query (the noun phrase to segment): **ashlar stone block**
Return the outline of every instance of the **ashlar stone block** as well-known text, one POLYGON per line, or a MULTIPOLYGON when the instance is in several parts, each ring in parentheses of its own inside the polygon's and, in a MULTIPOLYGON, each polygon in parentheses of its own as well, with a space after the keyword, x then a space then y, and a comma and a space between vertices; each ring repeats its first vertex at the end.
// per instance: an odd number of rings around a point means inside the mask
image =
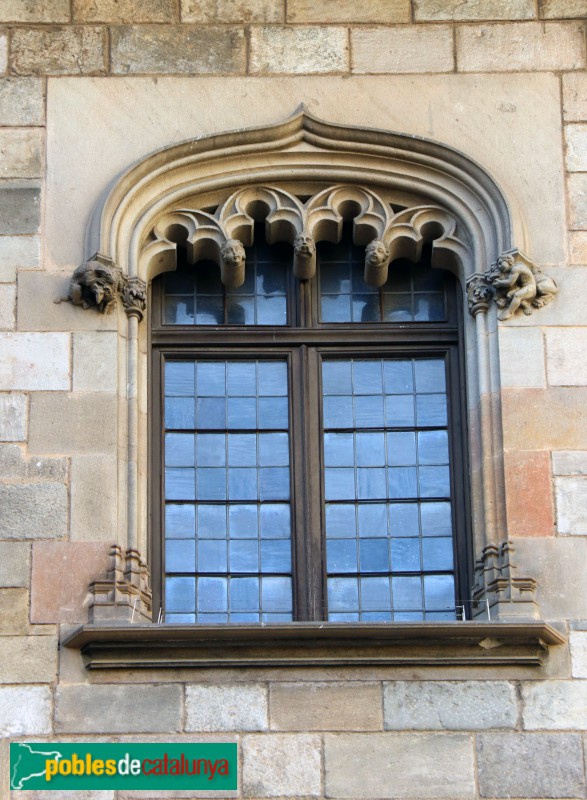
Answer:
POLYGON ((381 684, 357 683, 317 683, 279 683, 271 684, 270 689, 271 728, 275 730, 306 731, 322 730, 326 731, 339 730, 382 730, 381 684))
MULTIPOLYGON (((0 268, 7 266, 7 260, 12 259, 14 243, 5 241, 3 237, 7 235, 36 233, 39 229, 40 223, 40 191, 37 181, 5 181, 0 186, 0 268)), ((27 266, 19 263, 10 266, 27 266)), ((36 262, 30 266, 37 266, 36 262)), ((11 276, 8 280, 14 280, 11 276)))
POLYGON ((557 527, 558 533, 587 536, 587 477, 557 477, 555 481, 555 485, 557 512, 557 527))
POLYGON ((28 617, 29 601, 29 591, 25 588, 2 588, 0 591, 0 636, 9 635, 26 635, 29 631, 29 621, 28 617))
POLYGON ((4 0, 0 5, 0 22, 50 23, 68 22, 70 17, 69 0, 4 0))
POLYGON ((38 237, 34 236, 0 236, 0 283, 6 282, 8 283, 16 280, 17 269, 21 267, 30 269, 38 267, 40 255, 40 241, 38 237))
POLYGON ((0 73, 6 73, 8 68, 8 36, 4 33, 0 33, 0 73))
POLYGON ((0 393, 0 441, 7 442, 12 442, 25 441, 27 437, 28 415, 28 400, 26 394, 10 393, 0 393))
POLYGON ((27 485, 0 485, 0 530, 3 538, 10 539, 63 538, 67 533, 68 516, 67 511, 67 489, 63 483, 32 483, 27 485))
POLYGON ((186 690, 186 731, 259 731, 267 729, 267 690, 265 686, 256 684, 216 685, 187 685, 186 690))
POLYGON ((2 659, 0 659, 0 684, 53 683, 56 677, 58 643, 56 637, 52 635, 32 635, 30 636, 3 636, 1 640, 2 650, 2 659))
POLYGON ((181 0, 181 18, 183 23, 206 24, 222 23, 235 24, 258 23, 283 23, 285 12, 283 0, 257 0, 253 3, 242 0, 181 0))
POLYGON ((103 734, 139 732, 144 733, 170 733, 180 730, 182 706, 182 687, 178 685, 150 685, 147 690, 141 685, 116 685, 112 684, 94 685, 73 685, 58 686, 56 694, 55 727, 57 733, 92 733, 103 734))
POLYGON ((457 27, 457 69, 462 72, 507 71, 571 70, 580 69, 585 66, 584 30, 581 22, 519 22, 519 23, 461 26, 457 27))
POLYGON ((348 37, 345 29, 334 27, 307 27, 303 26, 290 28, 274 26, 251 29, 251 44, 250 71, 254 74, 310 74, 344 72, 348 71, 349 66, 348 37))
POLYGON ((587 451, 560 451, 552 453, 553 471, 554 476, 577 475, 587 475, 587 451))
POLYGON ((505 448, 512 450, 526 450, 530 442, 534 450, 546 450, 587 449, 587 389, 583 387, 551 387, 547 389, 505 389, 502 394, 504 438, 505 448))
POLYGON ((36 74, 55 75, 96 75, 106 72, 106 31, 101 27, 68 26, 59 28, 14 29, 12 36, 12 68, 16 75, 32 75, 36 74))
POLYGON ((533 387, 540 388, 546 386, 543 333, 541 328, 520 328, 500 326, 498 330, 499 340, 501 385, 505 387, 533 387))
POLYGON ((143 0, 139 3, 134 0, 74 0, 73 7, 74 21, 85 23, 152 23, 177 21, 177 6, 175 0, 143 0))
POLYGON ((29 453, 68 453, 72 454, 107 453, 114 453, 117 434, 116 395, 107 393, 94 393, 72 394, 38 392, 31 396, 29 453))
POLYGON ((36 542, 33 547, 31 594, 31 622, 40 624, 55 623, 79 623, 86 622, 88 617, 88 592, 91 581, 105 578, 108 567, 108 557, 109 547, 101 542, 36 542))
POLYGON ((564 735, 505 733, 484 733, 477 736, 477 752, 480 792, 482 797, 493 798, 579 798, 584 793, 581 740, 579 735, 569 734, 564 735))
POLYGON ((587 327, 579 328, 568 328, 550 328, 546 330, 547 374, 549 384, 556 386, 570 386, 587 385, 587 360, 586 356, 587 327))
POLYGON ((181 73, 185 74, 242 73, 245 69, 245 38, 242 30, 228 27, 212 27, 204 28, 184 24, 180 26, 156 25, 135 27, 125 26, 113 27, 111 33, 111 54, 112 72, 116 74, 154 73, 159 74, 181 73))
POLYGON ((0 350, 3 354, 0 363, 0 390, 33 390, 37 391, 50 390, 61 390, 69 388, 69 358, 70 346, 69 335, 64 333, 0 333, 0 350))
POLYGON ((570 264, 584 266, 587 262, 587 233, 583 232, 569 232, 569 254, 570 264))
POLYGON ((44 109, 43 80, 36 78, 9 78, 0 79, 0 125, 12 126, 43 125, 44 121, 44 109))
POLYGON ((319 736, 310 734, 272 734, 270 735, 247 735, 242 738, 243 763, 242 782, 244 796, 253 797, 300 796, 321 796, 321 744, 319 736))
POLYGON ((587 121, 587 73, 567 73, 562 76, 563 96, 563 113, 566 121, 587 121))
POLYGON ((571 172, 583 172, 587 171, 587 123, 585 124, 569 124, 565 126, 566 152, 565 158, 567 169, 571 172))
POLYGON ((567 176, 567 181, 570 206, 570 224, 572 229, 587 230, 587 173, 572 173, 567 176))
POLYGON ((24 542, 0 541, 0 586, 5 587, 24 587, 29 585, 30 577, 31 549, 31 545, 24 542))
MULTIPOLYGON (((554 680, 523 684, 522 688, 523 706, 523 725, 526 730, 563 730, 584 729, 587 716, 587 682, 577 681, 554 680)), ((567 586, 573 585, 567 582, 567 586)))
POLYGON ((432 25, 426 26, 359 28, 351 30, 352 58, 352 73, 435 73, 450 72, 454 70, 453 35, 451 27, 446 25, 432 25))
POLYGON ((14 330, 16 325, 15 307, 16 299, 16 288, 15 284, 0 284, 0 330, 14 330))
POLYGON ((10 481, 65 481, 67 477, 67 462, 65 458, 44 458, 34 457, 28 458, 18 444, 1 444, 0 449, 0 479, 6 479, 10 481))
POLYGON ((453 20, 458 21, 493 20, 515 20, 534 19, 536 15, 534 0, 464 0, 414 0, 414 17, 416 22, 453 20))
POLYGON ((118 486, 116 460, 107 455, 73 455, 72 460, 71 518, 71 539, 78 541, 98 541, 110 542, 116 539, 118 486))
POLYGON ((51 734, 51 717, 52 701, 50 688, 42 686, 12 687, 0 687, 0 737, 10 737, 47 734, 51 734))
POLYGON ((397 681, 384 684, 384 702, 385 728, 389 730, 479 730, 491 728, 512 728, 516 727, 517 709, 515 689, 511 684, 503 681, 397 681))
POLYGON ((570 644, 572 671, 573 678, 587 678, 587 632, 583 631, 572 631, 569 638, 570 644))
POLYGON ((116 392, 118 383, 117 364, 117 351, 118 335, 114 332, 87 332, 73 333, 73 391, 116 392))
POLYGON ((539 0, 540 8, 540 16, 545 19, 566 18, 579 18, 584 19, 587 15, 584 0, 539 0))
POLYGON ((0 153, 3 157, 0 161, 0 178, 36 178, 41 176, 42 164, 43 130, 33 128, 0 128, 0 153))
POLYGON ((549 452, 545 451, 526 451, 516 450, 505 452, 505 481, 508 530, 511 536, 552 536, 554 532, 554 517, 551 464, 549 452))
POLYGON ((334 3, 329 0, 288 0, 287 7, 287 22, 311 24, 316 23, 355 23, 374 24, 379 23, 386 24, 410 22, 411 11, 409 0, 374 0, 367 4, 359 4, 351 0, 338 0, 334 3))
POLYGON ((404 734, 330 734, 325 736, 325 793, 327 797, 346 798, 387 798, 397 800, 412 798, 442 800, 474 800, 475 791, 472 737, 458 734, 404 734))

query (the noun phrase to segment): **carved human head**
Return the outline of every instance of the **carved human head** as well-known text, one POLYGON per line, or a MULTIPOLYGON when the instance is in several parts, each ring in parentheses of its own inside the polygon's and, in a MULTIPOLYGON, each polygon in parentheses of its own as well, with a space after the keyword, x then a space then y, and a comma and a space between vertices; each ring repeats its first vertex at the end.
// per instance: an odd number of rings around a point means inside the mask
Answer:
POLYGON ((312 258, 315 254, 316 250, 316 245, 314 239, 309 233, 301 232, 296 237, 294 241, 294 252, 297 257, 308 259, 312 258))
POLYGON ((240 241, 236 239, 227 239, 222 246, 220 252, 222 260, 225 264, 235 267, 244 263, 245 259, 245 252, 244 247, 240 241))
POLYGON ((390 251, 382 240, 378 239, 373 239, 366 247, 365 254, 367 264, 374 266, 382 266, 388 262, 390 255, 390 251))

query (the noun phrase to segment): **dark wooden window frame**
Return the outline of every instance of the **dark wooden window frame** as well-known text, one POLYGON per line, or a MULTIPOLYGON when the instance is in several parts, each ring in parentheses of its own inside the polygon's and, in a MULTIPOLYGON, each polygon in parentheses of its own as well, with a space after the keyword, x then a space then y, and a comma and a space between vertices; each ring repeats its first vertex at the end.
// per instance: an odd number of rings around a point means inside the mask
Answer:
POLYGON ((228 359, 279 358, 288 360, 290 371, 290 433, 292 441, 292 518, 294 619, 303 622, 325 620, 326 614, 323 472, 321 458, 322 421, 319 358, 324 357, 444 357, 447 362, 451 485, 457 602, 467 607, 467 617, 471 619, 470 592, 472 569, 472 550, 469 523, 468 461, 465 404, 462 312, 454 277, 446 272, 447 321, 428 323, 320 323, 318 309, 318 277, 308 282, 297 282, 290 273, 287 326, 246 326, 172 325, 162 323, 162 281, 155 281, 152 288, 151 361, 152 412, 151 417, 151 550, 149 558, 152 566, 153 606, 156 615, 162 603, 162 578, 164 571, 163 489, 162 365, 165 359, 228 359))

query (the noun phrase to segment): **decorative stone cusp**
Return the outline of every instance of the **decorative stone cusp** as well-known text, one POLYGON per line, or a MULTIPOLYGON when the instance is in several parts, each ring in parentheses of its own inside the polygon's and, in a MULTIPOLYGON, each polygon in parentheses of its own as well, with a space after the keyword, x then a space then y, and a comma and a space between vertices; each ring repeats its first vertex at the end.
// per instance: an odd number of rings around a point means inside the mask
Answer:
POLYGON ((496 304, 501 309, 498 313, 498 318, 503 321, 510 319, 520 308, 525 315, 531 315, 534 308, 540 308, 551 302, 558 291, 558 287, 554 280, 539 270, 528 257, 519 250, 515 248, 502 253, 487 272, 487 279, 496 291, 496 304))

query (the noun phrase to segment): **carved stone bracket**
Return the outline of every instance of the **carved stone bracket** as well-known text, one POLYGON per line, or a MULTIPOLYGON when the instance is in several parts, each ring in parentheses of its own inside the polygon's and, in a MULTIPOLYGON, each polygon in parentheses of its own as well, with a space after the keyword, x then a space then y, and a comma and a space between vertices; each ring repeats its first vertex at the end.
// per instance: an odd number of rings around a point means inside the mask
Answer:
POLYGON ((470 278, 467 285, 470 312, 474 317, 480 311, 488 309, 493 299, 498 307, 498 320, 506 321, 520 311, 527 315, 531 315, 534 309, 539 309, 551 302, 559 290, 555 281, 544 273, 520 250, 513 248, 501 254, 484 275, 475 275, 470 278))
POLYGON ((92 599, 89 610, 89 622, 112 620, 139 622, 151 621, 152 611, 152 599, 148 567, 142 560, 138 551, 134 549, 123 550, 119 545, 113 545, 110 552, 110 563, 106 578, 101 580, 93 581, 90 585, 90 592, 92 599))
POLYGON ((272 186, 248 187, 233 193, 213 214, 195 209, 181 209, 166 213, 154 225, 151 236, 141 254, 141 263, 146 274, 176 269, 176 249, 179 244, 185 246, 190 264, 202 259, 214 260, 220 268, 222 282, 229 287, 238 287, 245 281, 245 247, 253 244, 255 222, 264 222, 267 243, 286 242, 293 246, 293 272, 299 280, 308 280, 314 276, 316 268, 316 243, 321 241, 340 242, 345 221, 352 220, 354 244, 365 247, 365 283, 380 287, 387 279, 389 262, 397 258, 419 259, 424 243, 432 243, 432 264, 452 267, 470 251, 456 234, 457 220, 443 209, 435 206, 420 206, 406 209, 394 214, 390 205, 371 190, 353 185, 336 185, 316 193, 304 203, 297 197, 281 188, 272 186))
POLYGON ((535 599, 536 580, 528 577, 519 577, 515 574, 517 569, 513 559, 515 550, 512 544, 506 541, 498 545, 490 545, 484 548, 481 556, 475 564, 475 583, 473 589, 473 601, 476 618, 489 618, 493 620, 510 620, 514 621, 540 619, 539 606, 535 599))
POLYGON ((56 303, 65 302, 70 302, 74 305, 78 305, 85 309, 94 308, 101 313, 110 314, 116 308, 119 298, 128 316, 135 315, 141 320, 146 307, 146 283, 137 276, 125 276, 111 259, 96 253, 88 260, 76 268, 71 278, 68 295, 55 300, 56 303))

